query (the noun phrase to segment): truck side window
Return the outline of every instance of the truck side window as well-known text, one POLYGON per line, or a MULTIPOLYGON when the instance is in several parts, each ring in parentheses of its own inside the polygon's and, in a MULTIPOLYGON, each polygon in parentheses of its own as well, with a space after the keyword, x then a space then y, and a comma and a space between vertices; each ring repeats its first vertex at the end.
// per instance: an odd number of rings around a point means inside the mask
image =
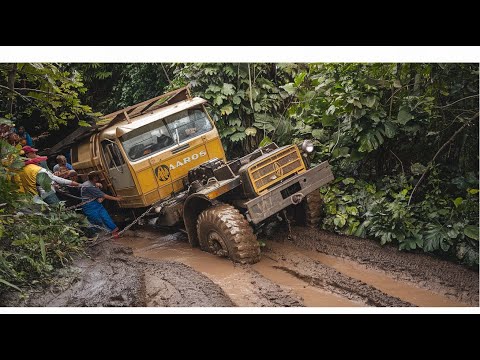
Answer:
POLYGON ((102 145, 109 169, 118 167, 122 166, 125 162, 117 145, 117 144, 108 141, 104 141, 103 140, 102 145))

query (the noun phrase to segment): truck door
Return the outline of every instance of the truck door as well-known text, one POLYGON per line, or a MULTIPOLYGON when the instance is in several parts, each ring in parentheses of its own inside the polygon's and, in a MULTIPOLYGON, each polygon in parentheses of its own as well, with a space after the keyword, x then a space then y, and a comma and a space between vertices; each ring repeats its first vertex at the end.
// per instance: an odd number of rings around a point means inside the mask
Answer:
POLYGON ((117 194, 119 195, 123 194, 121 190, 130 188, 135 187, 134 181, 129 169, 116 143, 110 140, 103 140, 102 143, 103 154, 104 154, 109 175, 114 188, 117 194))

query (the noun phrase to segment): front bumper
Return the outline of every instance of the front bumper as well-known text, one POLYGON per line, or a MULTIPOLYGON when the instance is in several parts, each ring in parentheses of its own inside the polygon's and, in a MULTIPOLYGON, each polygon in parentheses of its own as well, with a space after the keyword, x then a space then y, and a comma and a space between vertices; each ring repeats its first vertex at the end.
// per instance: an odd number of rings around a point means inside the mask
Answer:
POLYGON ((310 169, 303 173, 296 175, 291 178, 272 188, 265 194, 257 197, 251 200, 246 203, 247 211, 247 217, 253 224, 257 224, 292 204, 298 204, 305 196, 321 187, 334 179, 330 164, 326 161, 315 167, 310 169))

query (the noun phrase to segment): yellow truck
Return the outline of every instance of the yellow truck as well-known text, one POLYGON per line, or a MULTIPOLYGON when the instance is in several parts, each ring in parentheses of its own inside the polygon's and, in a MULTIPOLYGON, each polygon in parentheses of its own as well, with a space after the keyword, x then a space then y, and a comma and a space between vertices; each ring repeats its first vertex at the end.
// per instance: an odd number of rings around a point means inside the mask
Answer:
POLYGON ((149 223, 161 226, 173 226, 184 225, 191 245, 220 256, 228 256, 234 261, 242 263, 254 263, 260 260, 260 248, 256 236, 257 230, 269 219, 286 209, 295 209, 297 216, 309 225, 318 224, 320 213, 320 197, 318 189, 334 178, 328 161, 310 168, 307 153, 313 151, 313 144, 307 140, 300 145, 291 145, 280 147, 273 143, 258 149, 243 157, 227 161, 218 132, 212 119, 205 108, 206 100, 191 96, 189 88, 185 87, 104 116, 93 128, 81 128, 51 150, 70 148, 72 165, 80 173, 87 173, 94 170, 100 171, 103 184, 107 191, 124 199, 118 205, 124 213, 135 217, 149 209, 147 216, 149 223))

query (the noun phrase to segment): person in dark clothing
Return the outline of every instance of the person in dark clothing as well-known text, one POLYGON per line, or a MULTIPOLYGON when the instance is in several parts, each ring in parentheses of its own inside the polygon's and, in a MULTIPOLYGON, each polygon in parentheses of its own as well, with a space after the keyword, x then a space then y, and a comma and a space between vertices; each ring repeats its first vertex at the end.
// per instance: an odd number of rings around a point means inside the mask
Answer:
POLYGON ((113 221, 105 208, 103 207, 102 202, 106 199, 116 201, 121 201, 123 198, 107 195, 95 186, 100 181, 98 172, 90 172, 88 175, 88 180, 81 185, 80 189, 82 201, 94 200, 87 203, 81 207, 89 222, 95 225, 108 227, 107 228, 111 231, 113 236, 117 238, 119 229, 113 221))
POLYGON ((24 126, 20 126, 17 131, 18 136, 19 134, 20 140, 22 145, 33 146, 33 141, 31 137, 25 130, 24 126))

